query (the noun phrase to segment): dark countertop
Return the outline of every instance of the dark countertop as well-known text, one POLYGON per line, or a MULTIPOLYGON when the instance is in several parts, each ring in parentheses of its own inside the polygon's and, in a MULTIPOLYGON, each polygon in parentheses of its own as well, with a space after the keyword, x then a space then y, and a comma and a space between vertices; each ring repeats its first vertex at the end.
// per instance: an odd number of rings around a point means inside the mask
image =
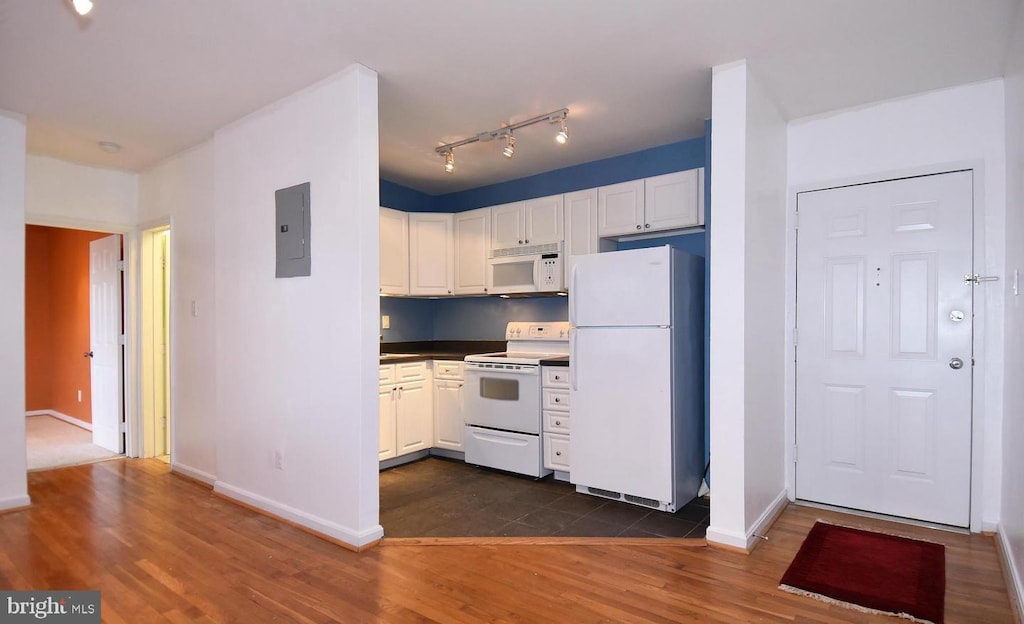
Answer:
POLYGON ((568 367, 570 362, 569 355, 564 356, 542 360, 540 361, 540 365, 545 366, 555 366, 568 367))
POLYGON ((450 360, 463 361, 466 355, 506 351, 506 341, 445 341, 438 341, 418 341, 381 343, 380 348, 381 356, 390 353, 410 354, 403 357, 387 358, 380 361, 380 365, 429 360, 450 360))

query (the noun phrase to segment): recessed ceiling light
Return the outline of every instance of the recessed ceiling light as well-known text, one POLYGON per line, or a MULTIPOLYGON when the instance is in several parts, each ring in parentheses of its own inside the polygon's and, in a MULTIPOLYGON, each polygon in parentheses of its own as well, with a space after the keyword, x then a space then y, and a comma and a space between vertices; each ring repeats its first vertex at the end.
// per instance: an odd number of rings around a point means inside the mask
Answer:
POLYGON ((74 9, 79 15, 84 16, 88 14, 92 10, 93 6, 93 2, 90 0, 72 0, 72 4, 74 9))
POLYGON ((115 142, 111 141, 99 141, 98 144, 99 148, 104 151, 110 153, 116 153, 123 149, 121 145, 115 142))

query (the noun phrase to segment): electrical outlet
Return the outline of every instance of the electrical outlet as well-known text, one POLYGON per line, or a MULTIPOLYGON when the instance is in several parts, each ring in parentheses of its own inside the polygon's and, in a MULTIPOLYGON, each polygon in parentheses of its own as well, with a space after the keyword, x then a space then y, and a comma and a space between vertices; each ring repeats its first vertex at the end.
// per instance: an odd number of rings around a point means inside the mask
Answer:
POLYGON ((283 452, 279 451, 274 451, 273 456, 273 462, 274 468, 279 470, 283 470, 283 452))
POLYGON ((77 391, 77 400, 80 404, 81 403, 83 399, 83 393, 81 389, 80 389, 78 390, 77 391))
POLYGON ((382 315, 381 319, 381 323, 382 329, 390 329, 390 316, 388 315, 382 315))

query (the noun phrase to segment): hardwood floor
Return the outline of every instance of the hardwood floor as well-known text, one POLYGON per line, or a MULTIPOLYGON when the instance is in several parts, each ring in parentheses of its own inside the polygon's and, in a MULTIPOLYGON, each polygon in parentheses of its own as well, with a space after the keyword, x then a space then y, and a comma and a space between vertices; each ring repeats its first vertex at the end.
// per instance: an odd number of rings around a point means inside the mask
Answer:
POLYGON ((652 538, 650 546, 544 545, 434 546, 386 545, 356 554, 224 500, 198 484, 169 474, 167 465, 155 460, 119 460, 30 474, 31 508, 0 515, 0 587, 7 589, 102 589, 104 622, 537 622, 899 622, 893 618, 873 616, 782 592, 776 585, 816 518, 942 542, 947 546, 946 622, 1013 622, 1013 618, 992 537, 960 535, 800 507, 789 507, 768 534, 769 540, 748 556, 706 548, 679 548, 652 538))

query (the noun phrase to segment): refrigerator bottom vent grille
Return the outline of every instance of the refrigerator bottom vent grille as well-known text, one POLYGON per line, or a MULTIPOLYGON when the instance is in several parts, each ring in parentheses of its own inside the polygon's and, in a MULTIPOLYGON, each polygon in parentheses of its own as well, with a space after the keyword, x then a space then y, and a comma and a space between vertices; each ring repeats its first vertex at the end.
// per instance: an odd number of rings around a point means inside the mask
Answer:
POLYGON ((626 501, 636 504, 656 508, 660 508, 661 502, 653 499, 645 498, 627 494, 624 497, 626 501))
POLYGON ((622 500, 622 495, 617 492, 592 487, 588 487, 587 490, 591 494, 608 498, 612 498, 618 500, 622 500))

